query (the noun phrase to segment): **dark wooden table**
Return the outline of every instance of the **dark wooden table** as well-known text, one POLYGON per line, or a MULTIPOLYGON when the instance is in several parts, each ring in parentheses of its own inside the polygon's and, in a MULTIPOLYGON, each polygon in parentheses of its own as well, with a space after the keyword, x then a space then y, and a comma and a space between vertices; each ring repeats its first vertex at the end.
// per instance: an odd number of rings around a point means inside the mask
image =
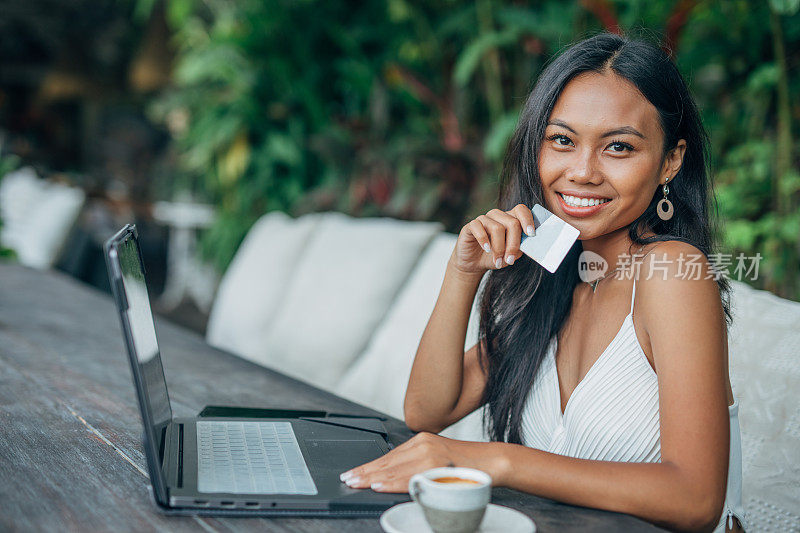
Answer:
MULTIPOLYGON (((0 531, 256 531, 380 531, 378 519, 280 519, 169 517, 159 514, 152 499, 141 442, 142 427, 115 307, 110 297, 56 272, 43 273, 0 261, 0 531)), ((206 345, 203 337, 156 318, 156 325, 175 416, 193 416, 206 404, 322 409, 363 414, 376 412, 206 345)), ((565 505, 512 490, 494 489, 493 502, 521 510, 535 520, 539 531, 657 531, 652 525, 630 516, 565 505)), ((395 445, 412 435, 400 420, 390 419, 387 425, 395 445)))

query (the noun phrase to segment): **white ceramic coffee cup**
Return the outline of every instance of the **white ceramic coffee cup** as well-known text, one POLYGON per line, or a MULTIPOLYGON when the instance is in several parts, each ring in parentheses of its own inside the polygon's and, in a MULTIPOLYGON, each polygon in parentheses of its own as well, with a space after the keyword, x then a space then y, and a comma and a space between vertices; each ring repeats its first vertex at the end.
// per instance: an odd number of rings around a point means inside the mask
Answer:
POLYGON ((431 529, 436 533, 474 533, 479 527, 487 506, 491 498, 491 477, 483 471, 460 467, 444 467, 432 469, 415 475, 409 480, 409 494, 421 507, 431 529), (442 483, 434 481, 436 478, 452 477, 470 480, 475 483, 442 483))

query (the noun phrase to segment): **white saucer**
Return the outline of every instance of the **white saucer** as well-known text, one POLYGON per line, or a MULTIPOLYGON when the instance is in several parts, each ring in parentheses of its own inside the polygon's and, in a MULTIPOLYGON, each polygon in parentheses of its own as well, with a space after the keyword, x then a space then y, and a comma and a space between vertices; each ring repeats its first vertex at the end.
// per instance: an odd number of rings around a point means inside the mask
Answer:
MULTIPOLYGON (((520 512, 510 508, 489 503, 478 533, 535 533, 536 529, 535 523, 527 516, 520 512)), ((415 502, 407 502, 390 508, 381 515, 380 524, 386 533, 433 533, 425 520, 421 507, 415 502)))

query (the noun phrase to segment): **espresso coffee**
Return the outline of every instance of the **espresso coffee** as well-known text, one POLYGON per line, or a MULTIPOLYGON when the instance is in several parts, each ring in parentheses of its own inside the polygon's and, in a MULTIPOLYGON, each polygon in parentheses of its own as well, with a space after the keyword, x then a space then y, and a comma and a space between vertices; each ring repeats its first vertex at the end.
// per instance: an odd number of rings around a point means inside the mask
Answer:
POLYGON ((484 472, 475 469, 455 467, 442 467, 415 474, 409 481, 409 495, 421 508, 431 530, 435 533, 474 533, 478 530, 491 497, 491 477, 484 472))
POLYGON ((470 479, 463 478, 457 477, 439 477, 432 480, 439 483, 453 483, 470 484, 474 484, 478 485, 480 482, 470 479))

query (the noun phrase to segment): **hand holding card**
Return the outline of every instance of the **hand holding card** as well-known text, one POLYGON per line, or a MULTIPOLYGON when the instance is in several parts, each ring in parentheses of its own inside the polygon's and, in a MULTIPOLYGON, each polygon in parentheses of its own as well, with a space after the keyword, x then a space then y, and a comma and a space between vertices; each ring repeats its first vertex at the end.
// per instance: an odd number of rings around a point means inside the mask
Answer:
POLYGON ((451 264, 455 270, 473 277, 483 275, 487 269, 499 269, 512 264, 525 253, 538 262, 548 270, 554 272, 577 238, 579 231, 537 204, 532 209, 524 204, 518 204, 510 210, 493 209, 469 222, 462 229, 450 260, 451 264))
POLYGON ((539 204, 535 204, 532 210, 535 221, 536 231, 535 235, 530 237, 523 234, 521 239, 520 250, 543 266, 547 270, 552 273, 556 270, 572 246, 579 235, 579 230, 570 225, 547 210, 539 204))

